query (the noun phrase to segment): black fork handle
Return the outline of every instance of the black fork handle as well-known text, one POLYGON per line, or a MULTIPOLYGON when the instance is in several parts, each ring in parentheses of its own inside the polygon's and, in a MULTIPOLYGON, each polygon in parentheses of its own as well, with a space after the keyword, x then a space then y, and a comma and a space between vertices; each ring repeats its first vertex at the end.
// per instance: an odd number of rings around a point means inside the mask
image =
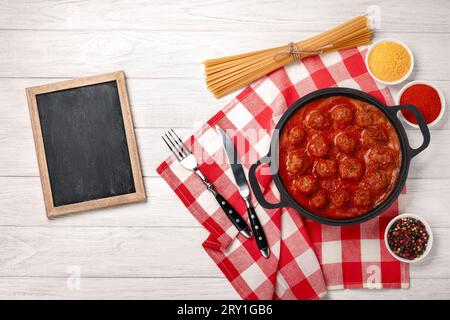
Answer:
POLYGON ((245 221, 235 208, 227 201, 203 175, 198 169, 194 171, 200 176, 200 177, 206 186, 209 191, 214 195, 217 201, 229 219, 238 230, 241 233, 247 238, 251 238, 251 232, 249 227, 245 221))
POLYGON ((216 199, 223 210, 229 219, 239 231, 241 233, 247 238, 251 238, 251 232, 247 224, 240 214, 234 208, 221 194, 216 191, 215 196, 216 199))

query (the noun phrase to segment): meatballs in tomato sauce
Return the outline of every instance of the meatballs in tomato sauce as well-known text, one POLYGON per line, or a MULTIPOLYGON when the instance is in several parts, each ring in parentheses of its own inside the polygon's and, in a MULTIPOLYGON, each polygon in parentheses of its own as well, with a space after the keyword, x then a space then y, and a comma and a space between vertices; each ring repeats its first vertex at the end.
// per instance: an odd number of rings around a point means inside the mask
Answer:
POLYGON ((329 150, 329 146, 324 136, 322 135, 318 135, 313 138, 310 141, 308 145, 308 151, 311 156, 317 158, 322 158, 327 154, 329 150))
POLYGON ((354 180, 360 179, 364 173, 364 165, 361 160, 355 158, 349 157, 345 157, 347 158, 342 159, 339 164, 339 173, 341 177, 341 178, 345 179, 354 180))
POLYGON ((402 155, 397 131, 383 112, 369 103, 341 96, 314 100, 297 109, 284 124, 280 137, 279 156, 279 177, 293 200, 311 213, 334 219, 347 219, 363 215, 370 211, 389 196, 398 180, 402 155))
POLYGON ((335 175, 335 174, 337 170, 337 166, 335 161, 331 159, 321 159, 316 161, 315 166, 315 170, 320 177, 325 178, 330 178, 335 175))
POLYGON ((375 147, 370 150, 368 157, 369 165, 374 168, 388 168, 395 163, 395 151, 387 147, 379 146, 380 147, 375 147))
POLYGON ((321 209, 325 208, 328 204, 328 200, 329 200, 327 195, 324 191, 320 191, 311 197, 310 202, 311 206, 317 209, 321 209))
POLYGON ((307 175, 305 176, 301 176, 294 180, 293 183, 294 190, 305 194, 309 194, 315 191, 317 183, 316 179, 311 175, 307 175))
POLYGON ((389 181, 388 176, 386 172, 382 170, 378 170, 376 171, 370 171, 366 176, 366 181, 371 190, 375 192, 380 192, 385 190, 388 185, 389 181))
POLYGON ((300 150, 290 150, 288 154, 287 155, 286 164, 287 172, 292 175, 299 175, 303 173, 307 170, 310 165, 310 160, 305 153, 300 150))
POLYGON ((374 121, 374 113, 367 108, 363 108, 359 110, 356 113, 355 121, 358 126, 364 128, 372 125, 374 121))
POLYGON ((335 138, 335 144, 338 150, 346 154, 351 154, 355 150, 357 142, 353 137, 348 134, 344 132, 340 132, 342 133, 337 134, 335 138))
POLYGON ((373 126, 363 130, 361 136, 363 145, 367 147, 371 147, 379 145, 383 145, 388 141, 389 137, 387 131, 381 126, 373 126))
POLYGON ((297 146, 301 146, 304 141, 306 136, 305 132, 301 126, 299 125, 296 126, 290 130, 288 138, 290 143, 293 145, 297 146))
POLYGON ((358 190, 357 190, 354 196, 354 203, 356 206, 361 208, 368 207, 370 206, 372 202, 372 198, 371 194, 368 190, 364 189, 360 189, 358 190))
POLYGON ((315 129, 320 130, 324 129, 329 126, 329 119, 327 115, 321 112, 317 111, 312 111, 307 115, 306 120, 306 126, 311 129, 315 129))
POLYGON ((353 121, 354 117, 354 113, 352 108, 350 105, 346 104, 340 104, 336 106, 331 110, 331 117, 335 125, 339 127, 344 127, 350 125, 353 121))
POLYGON ((350 199, 350 193, 346 190, 337 190, 336 192, 332 193, 330 197, 331 201, 332 204, 338 208, 340 208, 347 204, 350 199))

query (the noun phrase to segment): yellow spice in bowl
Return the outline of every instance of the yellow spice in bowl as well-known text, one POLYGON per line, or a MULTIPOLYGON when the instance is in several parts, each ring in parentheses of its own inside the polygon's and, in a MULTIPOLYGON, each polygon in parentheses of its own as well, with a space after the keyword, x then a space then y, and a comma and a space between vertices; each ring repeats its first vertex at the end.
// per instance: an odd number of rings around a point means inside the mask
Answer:
POLYGON ((407 74, 410 69, 412 63, 410 54, 404 46, 398 43, 391 41, 386 41, 378 44, 371 50, 368 61, 368 65, 373 75, 380 80, 387 82, 394 82, 399 80, 407 74))

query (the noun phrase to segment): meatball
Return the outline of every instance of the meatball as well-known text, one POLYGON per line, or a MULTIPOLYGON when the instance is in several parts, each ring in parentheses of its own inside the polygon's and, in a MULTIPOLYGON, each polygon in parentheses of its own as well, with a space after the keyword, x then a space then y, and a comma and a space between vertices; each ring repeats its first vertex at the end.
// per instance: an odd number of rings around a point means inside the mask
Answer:
POLYGON ((326 114, 323 113, 319 111, 312 111, 307 115, 306 120, 306 126, 309 128, 314 129, 321 130, 329 126, 329 121, 327 118, 326 114))
POLYGON ((305 175, 307 176, 301 176, 297 179, 293 181, 293 186, 295 190, 305 194, 309 194, 316 190, 316 181, 314 177, 310 175, 305 175))
POLYGON ((359 207, 368 207, 371 205, 372 201, 372 197, 369 191, 365 189, 360 189, 355 192, 353 201, 356 206, 359 207))
POLYGON ((296 126, 290 130, 288 137, 289 142, 293 145, 300 146, 302 146, 301 145, 305 139, 306 133, 305 135, 305 131, 300 127, 302 126, 296 126))
POLYGON ((372 171, 367 174, 365 178, 367 183, 367 184, 371 190, 375 192, 379 192, 384 191, 387 187, 389 183, 388 177, 386 172, 382 170, 378 170, 376 171, 372 171))
POLYGON ((328 204, 328 198, 325 192, 323 191, 318 191, 310 200, 310 205, 314 208, 318 209, 322 209, 326 207, 328 204))
POLYGON ((321 159, 316 162, 315 166, 315 170, 320 177, 323 178, 329 178, 333 176, 336 172, 336 163, 334 160, 326 159, 321 159))
POLYGON ((351 154, 355 150, 356 144, 356 140, 352 137, 349 135, 345 133, 339 133, 335 138, 335 144, 339 151, 340 151, 347 154, 351 154))
POLYGON ((355 121, 356 119, 356 124, 361 127, 364 128, 368 127, 372 125, 374 121, 373 116, 373 112, 367 109, 361 109, 357 111, 356 114, 355 121))
POLYGON ((362 141, 363 145, 368 146, 374 146, 380 144, 386 143, 388 140, 388 135, 387 130, 380 126, 374 126, 366 129, 362 132, 362 141))
POLYGON ((320 181, 320 185, 322 189, 329 191, 327 192, 333 193, 340 189, 341 187, 340 179, 327 179, 329 180, 324 180, 320 181))
POLYGON ((287 155, 286 163, 286 167, 289 174, 292 175, 300 175, 306 171, 309 167, 310 165, 310 161, 304 152, 300 150, 294 149, 296 150, 290 150, 287 155))
POLYGON ((318 135, 311 139, 308 145, 308 151, 311 156, 318 158, 323 158, 329 151, 329 147, 325 138, 321 135, 318 135))
POLYGON ((364 171, 364 166, 362 162, 357 159, 349 157, 345 157, 347 158, 342 159, 339 164, 339 172, 340 176, 344 179, 353 180, 358 180, 363 175, 364 171))
POLYGON ((336 125, 336 126, 343 127, 350 125, 353 121, 354 117, 354 113, 352 109, 349 105, 343 104, 339 104, 331 110, 331 117, 336 125))
POLYGON ((395 161, 395 154, 394 156, 395 151, 387 147, 374 147, 370 152, 368 157, 370 166, 376 169, 387 168, 391 166, 395 161))
POLYGON ((335 206, 339 208, 343 207, 349 200, 350 199, 350 195, 348 191, 344 190, 338 190, 330 195, 331 203, 335 206))

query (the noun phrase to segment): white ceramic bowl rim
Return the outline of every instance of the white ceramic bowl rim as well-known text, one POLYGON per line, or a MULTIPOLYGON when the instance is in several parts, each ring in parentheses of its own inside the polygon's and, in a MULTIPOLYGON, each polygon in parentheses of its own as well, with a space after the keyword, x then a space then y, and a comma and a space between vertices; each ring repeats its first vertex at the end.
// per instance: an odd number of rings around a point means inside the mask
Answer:
MULTIPOLYGON (((415 80, 408 83, 401 88, 397 96, 397 100, 396 102, 399 106, 400 104, 401 97, 405 90, 414 85, 419 84, 423 84, 431 87, 436 90, 440 98, 441 104, 441 110, 437 118, 430 123, 429 122, 428 127, 431 127, 435 125, 442 119, 445 112, 446 105, 445 98, 442 91, 434 84, 432 82, 425 80, 415 80)), ((418 125, 411 122, 404 117, 402 112, 399 112, 399 113, 404 121, 409 125, 415 128, 419 128, 419 126, 418 125)))
POLYGON ((433 244, 433 236, 430 225, 428 223, 425 219, 419 216, 414 214, 405 213, 397 216, 390 221, 387 226, 385 232, 384 236, 385 244, 389 252, 393 257, 402 262, 409 263, 414 263, 418 262, 422 260, 427 256, 430 251, 433 244), (413 260, 408 260, 400 257, 395 254, 391 249, 388 243, 387 238, 387 233, 394 223, 396 221, 402 218, 406 218, 407 217, 413 218, 420 221, 424 224, 424 225, 429 235, 429 239, 428 240, 426 249, 423 254, 419 257, 413 260))
POLYGON ((378 82, 388 86, 392 85, 396 85, 401 83, 407 79, 411 74, 413 70, 414 66, 414 58, 411 50, 410 49, 403 41, 392 38, 384 38, 376 41, 372 44, 369 47, 366 55, 365 60, 366 67, 370 75, 378 82), (411 60, 411 64, 410 68, 406 74, 400 79, 396 81, 392 82, 389 82, 381 80, 375 76, 369 68, 368 59, 371 52, 378 44, 382 43, 383 42, 393 42, 397 43, 401 45, 406 49, 410 56, 411 60))

